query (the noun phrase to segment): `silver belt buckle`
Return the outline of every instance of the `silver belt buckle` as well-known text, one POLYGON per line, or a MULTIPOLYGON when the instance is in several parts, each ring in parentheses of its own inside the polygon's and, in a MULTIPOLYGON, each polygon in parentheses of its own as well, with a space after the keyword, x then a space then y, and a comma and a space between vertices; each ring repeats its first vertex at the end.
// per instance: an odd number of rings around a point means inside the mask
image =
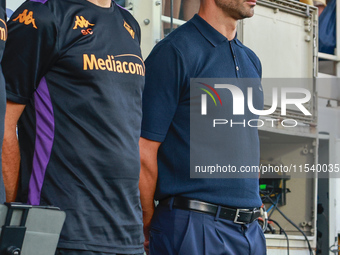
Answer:
POLYGON ((236 214, 233 222, 237 224, 242 224, 242 225, 247 223, 243 222, 238 221, 239 216, 240 218, 239 212, 242 211, 249 212, 249 210, 247 209, 236 209, 236 214))

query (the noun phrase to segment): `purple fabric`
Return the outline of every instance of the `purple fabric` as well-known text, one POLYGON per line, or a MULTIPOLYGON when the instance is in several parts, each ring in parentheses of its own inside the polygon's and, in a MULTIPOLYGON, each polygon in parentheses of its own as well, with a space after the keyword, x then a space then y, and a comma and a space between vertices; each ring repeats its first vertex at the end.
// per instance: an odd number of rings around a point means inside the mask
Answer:
POLYGON ((29 0, 33 2, 38 2, 43 3, 43 4, 47 2, 49 0, 29 0))
POLYGON ((126 11, 130 11, 125 8, 116 3, 115 2, 116 6, 117 6, 126 11))
POLYGON ((39 205, 40 203, 41 192, 43 184, 46 171, 47 165, 49 161, 52 149, 54 137, 54 115, 50 96, 45 78, 43 77, 40 82, 39 86, 34 95, 35 102, 36 120, 36 133, 35 148, 34 152, 33 161, 32 172, 29 184, 28 199, 28 204, 35 205, 39 205))

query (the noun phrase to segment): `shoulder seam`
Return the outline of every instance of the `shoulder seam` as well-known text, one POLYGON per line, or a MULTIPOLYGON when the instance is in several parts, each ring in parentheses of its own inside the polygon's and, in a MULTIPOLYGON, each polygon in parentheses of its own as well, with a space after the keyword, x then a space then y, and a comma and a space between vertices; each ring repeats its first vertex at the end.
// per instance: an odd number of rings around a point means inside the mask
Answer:
MULTIPOLYGON (((181 59, 184 65, 184 58, 182 54, 178 48, 174 45, 172 41, 170 41, 168 42, 173 49, 175 49, 178 54, 179 54, 181 59)), ((184 67, 186 68, 185 64, 184 67)))
POLYGON ((250 56, 249 52, 253 53, 254 55, 258 60, 261 66, 261 64, 260 59, 258 57, 253 51, 244 45, 243 46, 245 49, 245 51, 247 55, 255 67, 260 77, 262 76, 261 69, 260 71, 257 65, 254 61, 252 57, 250 56))
POLYGON ((60 32, 60 26, 59 21, 58 23, 55 15, 50 9, 47 5, 44 5, 50 0, 28 0, 32 2, 37 2, 41 3, 48 9, 49 13, 53 16, 54 22, 56 26, 56 45, 58 56, 60 55, 60 42, 59 38, 60 32))
POLYGON ((32 2, 39 3, 43 6, 45 6, 41 8, 46 8, 51 15, 55 25, 56 31, 56 39, 55 37, 56 43, 56 53, 59 58, 60 54, 60 37, 59 39, 60 31, 60 25, 58 21, 57 23, 57 19, 55 15, 51 10, 46 4, 46 3, 51 0, 30 0, 27 2, 32 2))
POLYGON ((56 33, 57 31, 56 38, 56 45, 58 56, 60 56, 60 42, 59 38, 60 32, 60 26, 59 21, 58 23, 55 15, 50 9, 47 5, 44 5, 50 0, 30 0, 28 1, 42 3, 48 10, 51 15, 53 16, 54 22, 56 26, 56 33))
MULTIPOLYGON (((189 73, 187 69, 187 66, 185 62, 185 59, 182 54, 180 50, 174 45, 172 41, 169 42, 169 43, 172 48, 179 54, 180 59, 183 64, 183 73, 186 74, 188 74, 189 73)), ((187 76, 185 76, 187 75, 183 76, 183 80, 184 79, 180 86, 180 94, 182 93, 185 86, 184 87, 184 82, 187 78, 187 76)), ((189 78, 190 80, 190 77, 189 78)))

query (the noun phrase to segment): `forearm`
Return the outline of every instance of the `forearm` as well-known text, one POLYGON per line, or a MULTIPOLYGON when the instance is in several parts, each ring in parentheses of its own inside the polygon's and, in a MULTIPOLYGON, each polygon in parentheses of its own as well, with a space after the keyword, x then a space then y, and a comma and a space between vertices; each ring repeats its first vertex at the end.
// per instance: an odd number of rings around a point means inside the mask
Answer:
POLYGON ((19 179, 20 159, 20 154, 18 141, 16 131, 16 127, 18 120, 22 113, 26 105, 19 104, 9 101, 7 101, 6 109, 4 137, 2 151, 2 168, 4 181, 6 192, 6 198, 7 202, 11 202, 15 201, 16 196, 17 192, 19 179))
POLYGON ((18 142, 16 132, 12 132, 5 129, 5 133, 2 150, 2 168, 5 187, 6 193, 6 201, 11 202, 15 201, 16 196, 18 187, 19 174, 20 164, 20 155, 18 142))
POLYGON ((160 144, 159 142, 152 141, 147 139, 141 138, 139 144, 140 148, 141 168, 139 185, 140 191, 140 195, 143 213, 144 234, 145 240, 144 246, 147 254, 149 254, 149 233, 151 221, 155 210, 154 205, 154 195, 155 193, 158 174, 157 159, 157 155, 160 144))
POLYGON ((144 248, 147 255, 149 254, 149 234, 151 222, 155 210, 154 203, 154 196, 156 187, 157 177, 157 162, 154 167, 150 167, 147 162, 144 161, 142 156, 141 164, 140 183, 139 181, 140 195, 141 200, 143 215, 143 228, 145 240, 144 244, 144 248))
POLYGON ((156 187, 157 177, 157 169, 153 171, 151 171, 142 166, 141 169, 139 186, 140 190, 140 194, 143 213, 143 222, 145 230, 146 231, 148 231, 154 212, 155 207, 154 206, 154 196, 156 187), (154 174, 151 173, 154 172, 154 174))

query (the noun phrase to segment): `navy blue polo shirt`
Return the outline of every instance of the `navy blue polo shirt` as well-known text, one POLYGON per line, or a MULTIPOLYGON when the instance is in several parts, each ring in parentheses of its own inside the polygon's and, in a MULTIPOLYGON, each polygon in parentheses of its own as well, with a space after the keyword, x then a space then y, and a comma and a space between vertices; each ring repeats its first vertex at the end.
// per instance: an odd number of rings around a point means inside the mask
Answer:
MULTIPOLYGON (((172 196, 183 196, 212 203, 241 208, 248 208, 261 206, 261 200, 259 194, 258 178, 246 179, 190 179, 190 160, 190 78, 261 78, 261 64, 256 54, 246 47, 236 38, 230 41, 211 26, 199 16, 195 15, 192 19, 173 32, 159 43, 155 47, 146 61, 146 82, 143 94, 143 116, 141 136, 147 139, 162 142, 158 154, 158 178, 155 196, 156 201, 172 196)), ((250 151, 245 155, 252 155, 252 162, 260 163, 258 130, 254 128, 242 137, 230 137, 229 141, 233 144, 233 148, 240 151, 245 150, 250 151)), ((262 94, 253 100, 263 107, 263 95, 262 94)), ((243 160, 242 155, 237 155, 235 159, 241 166, 243 160)))

